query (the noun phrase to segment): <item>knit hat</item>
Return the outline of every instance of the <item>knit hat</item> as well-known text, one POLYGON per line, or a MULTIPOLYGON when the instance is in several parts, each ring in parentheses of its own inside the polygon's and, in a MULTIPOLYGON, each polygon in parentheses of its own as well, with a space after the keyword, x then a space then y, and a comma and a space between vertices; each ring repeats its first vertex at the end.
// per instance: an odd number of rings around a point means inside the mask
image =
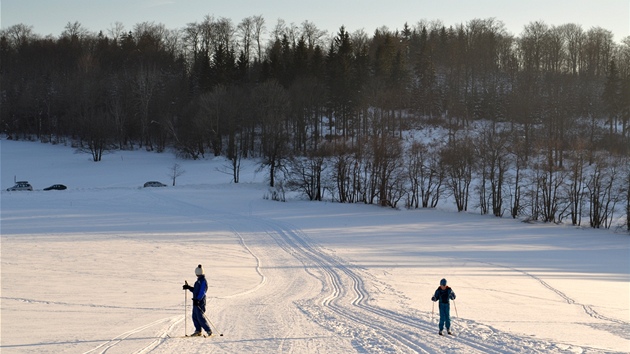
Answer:
POLYGON ((198 276, 203 275, 205 274, 203 268, 201 264, 199 264, 197 268, 195 270, 195 274, 198 276))
POLYGON ((443 278, 442 280, 441 278, 440 285, 442 286, 446 286, 447 284, 447 280, 443 278))

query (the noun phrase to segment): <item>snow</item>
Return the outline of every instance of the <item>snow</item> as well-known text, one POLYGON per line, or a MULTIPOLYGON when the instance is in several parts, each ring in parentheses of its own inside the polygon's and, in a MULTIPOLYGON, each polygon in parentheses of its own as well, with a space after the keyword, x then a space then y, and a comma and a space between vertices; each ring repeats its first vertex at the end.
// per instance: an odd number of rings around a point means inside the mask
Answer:
POLYGON ((524 222, 445 210, 396 210, 366 205, 303 201, 293 197, 284 203, 268 200, 264 172, 257 173, 254 161, 245 162, 239 185, 230 183, 231 176, 220 171, 226 164, 221 157, 195 161, 180 160, 170 153, 159 154, 140 150, 112 152, 98 163, 66 146, 1 140, 1 325, 0 351, 4 353, 332 353, 593 353, 630 351, 630 236, 619 232, 524 222), (203 264, 209 282, 208 313, 213 325, 224 337, 182 338, 191 333, 190 302, 182 288, 184 280, 193 283, 196 264, 203 264), (455 337, 437 336, 438 308, 429 300, 443 276, 458 296, 451 309, 455 337), (35 192, 6 192, 15 179, 30 181, 35 192), (174 188, 166 175, 175 162, 185 170, 174 188), (158 180, 170 186, 162 188, 142 188, 144 181, 158 180), (56 182, 69 186, 67 191, 41 191, 56 182))

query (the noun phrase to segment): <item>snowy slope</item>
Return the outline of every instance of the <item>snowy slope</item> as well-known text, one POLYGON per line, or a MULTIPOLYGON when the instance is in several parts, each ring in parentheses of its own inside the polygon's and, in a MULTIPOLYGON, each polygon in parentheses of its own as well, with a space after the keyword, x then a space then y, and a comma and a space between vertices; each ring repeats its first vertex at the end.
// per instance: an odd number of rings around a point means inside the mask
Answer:
POLYGON ((609 231, 524 223, 513 220, 435 210, 395 210, 371 206, 307 202, 291 199, 285 203, 264 200, 267 188, 252 162, 245 166, 240 184, 230 184, 230 176, 221 172, 224 160, 182 161, 170 155, 135 151, 114 152, 98 164, 68 147, 1 140, 1 153, 1 353, 296 353, 590 353, 630 351, 630 236, 609 231), (223 337, 181 338, 191 332, 190 303, 180 285, 193 281, 196 264, 204 264, 209 282, 208 315, 223 337), (442 277, 446 277, 458 296, 451 310, 456 337, 437 336, 437 309, 429 299, 442 277), (145 181, 158 180, 168 184, 167 170, 176 162, 186 171, 172 188, 140 188, 145 181), (14 179, 32 182, 34 192, 7 192, 14 179), (55 182, 68 185, 67 191, 41 191, 55 182))

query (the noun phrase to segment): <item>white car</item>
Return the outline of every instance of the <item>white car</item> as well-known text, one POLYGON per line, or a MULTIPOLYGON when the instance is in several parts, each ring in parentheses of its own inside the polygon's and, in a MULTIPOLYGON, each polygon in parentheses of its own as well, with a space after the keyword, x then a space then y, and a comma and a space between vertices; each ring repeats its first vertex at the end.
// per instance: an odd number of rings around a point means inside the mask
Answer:
POLYGON ((31 191, 33 190, 32 186, 27 182, 29 181, 18 181, 14 186, 7 189, 7 191, 31 191))

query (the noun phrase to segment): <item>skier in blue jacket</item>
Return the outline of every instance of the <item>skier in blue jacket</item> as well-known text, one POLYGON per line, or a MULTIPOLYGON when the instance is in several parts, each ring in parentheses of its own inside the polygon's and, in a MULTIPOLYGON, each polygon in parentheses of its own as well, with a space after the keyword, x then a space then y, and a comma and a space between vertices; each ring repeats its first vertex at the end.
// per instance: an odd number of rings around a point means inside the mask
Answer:
POLYGON ((202 334, 201 329, 203 328, 210 336, 212 332, 205 317, 206 295, 208 289, 208 285, 205 276, 201 263, 195 270, 195 272, 197 279, 193 287, 189 286, 187 282, 183 286, 183 290, 190 290, 193 294, 193 301, 192 318, 195 328, 195 332, 190 336, 201 336, 202 334))
POLYGON ((439 329, 439 335, 443 335, 443 329, 446 324, 447 333, 451 335, 453 334, 450 329, 451 325, 450 318, 450 305, 449 300, 455 300, 456 296, 452 289, 449 286, 448 288, 446 279, 441 279, 440 285, 435 292, 431 300, 435 302, 439 300, 439 310, 440 314, 439 329))

